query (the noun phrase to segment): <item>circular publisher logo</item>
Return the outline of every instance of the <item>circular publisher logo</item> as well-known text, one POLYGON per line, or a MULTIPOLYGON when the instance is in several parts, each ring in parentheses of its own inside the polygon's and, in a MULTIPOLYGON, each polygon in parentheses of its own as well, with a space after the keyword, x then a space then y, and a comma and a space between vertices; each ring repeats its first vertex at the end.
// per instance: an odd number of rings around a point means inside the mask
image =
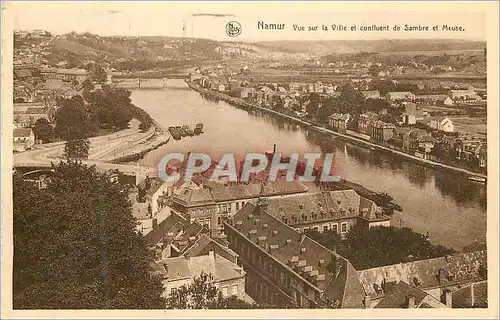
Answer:
POLYGON ((240 35, 242 31, 242 28, 240 23, 236 21, 231 21, 227 23, 225 29, 227 35, 231 37, 235 37, 240 35))

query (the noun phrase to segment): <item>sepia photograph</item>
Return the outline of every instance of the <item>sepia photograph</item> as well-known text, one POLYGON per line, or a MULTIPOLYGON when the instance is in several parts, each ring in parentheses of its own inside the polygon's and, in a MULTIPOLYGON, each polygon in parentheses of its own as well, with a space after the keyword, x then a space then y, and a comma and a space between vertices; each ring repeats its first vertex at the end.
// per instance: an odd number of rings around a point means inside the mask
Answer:
MULTIPOLYGON (((245 317, 378 317, 383 309, 394 317, 410 317, 437 309, 433 317, 498 316, 498 2, 394 3, 204 2, 6 2, 2 3, 2 310, 31 311, 30 318, 51 310, 66 311, 65 318, 81 317, 84 310, 153 310, 162 318, 193 316, 196 309, 214 309, 216 318, 245 317)), ((133 313, 144 318, 150 313, 133 313)))

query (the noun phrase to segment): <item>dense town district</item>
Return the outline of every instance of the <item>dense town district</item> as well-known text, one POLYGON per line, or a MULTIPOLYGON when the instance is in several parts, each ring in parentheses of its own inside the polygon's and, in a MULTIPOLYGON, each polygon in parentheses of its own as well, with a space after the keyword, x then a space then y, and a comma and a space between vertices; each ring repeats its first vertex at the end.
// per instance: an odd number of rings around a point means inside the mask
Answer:
MULTIPOLYGON (((57 35, 41 30, 14 33, 13 169, 14 207, 14 309, 125 309, 380 308, 487 308, 488 274, 485 236, 461 248, 451 248, 432 241, 432 234, 423 234, 395 222, 394 214, 405 215, 406 205, 384 191, 383 181, 376 191, 348 180, 326 183, 268 181, 269 166, 245 183, 208 179, 216 164, 189 180, 163 181, 158 176, 157 162, 144 163, 144 159, 166 148, 176 148, 177 152, 193 152, 191 141, 202 141, 206 149, 217 148, 217 142, 209 139, 213 127, 208 118, 179 124, 167 109, 159 112, 168 116, 160 119, 150 106, 137 103, 137 95, 151 95, 159 91, 167 95, 179 97, 175 113, 187 112, 187 93, 201 96, 215 105, 223 101, 242 112, 257 112, 315 134, 323 141, 352 145, 372 155, 381 152, 392 165, 404 161, 435 170, 484 192, 487 180, 486 83, 486 43, 450 44, 457 49, 426 52, 427 43, 401 44, 408 52, 387 50, 383 41, 375 48, 348 42, 354 53, 324 53, 318 43, 314 50, 189 38, 101 36, 89 33, 57 35), (172 88, 173 79, 183 85, 172 88)), ((184 173, 186 162, 178 162, 164 168, 172 175, 184 173)), ((272 136, 265 139, 269 158, 278 151, 272 136)), ((220 126, 230 126, 231 118, 215 113, 220 126)), ((453 200, 464 207, 463 191, 453 200)), ((435 211, 447 210, 444 205, 437 205, 435 211)), ((431 195, 421 193, 422 203, 431 195)))

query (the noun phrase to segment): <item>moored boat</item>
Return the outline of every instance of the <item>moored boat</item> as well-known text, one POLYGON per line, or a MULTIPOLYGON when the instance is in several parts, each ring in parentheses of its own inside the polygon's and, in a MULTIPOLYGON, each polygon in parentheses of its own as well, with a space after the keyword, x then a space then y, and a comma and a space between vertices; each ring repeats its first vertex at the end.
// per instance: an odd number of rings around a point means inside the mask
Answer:
POLYGON ((202 123, 198 123, 197 125, 196 123, 196 126, 194 130, 194 133, 198 135, 202 133, 203 133, 203 125, 202 123))

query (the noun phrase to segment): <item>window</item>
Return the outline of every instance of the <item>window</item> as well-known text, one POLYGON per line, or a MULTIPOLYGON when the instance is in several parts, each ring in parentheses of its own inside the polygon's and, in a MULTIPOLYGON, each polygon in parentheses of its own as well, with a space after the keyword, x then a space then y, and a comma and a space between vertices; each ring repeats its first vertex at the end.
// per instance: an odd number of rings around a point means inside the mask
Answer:
POLYGON ((210 218, 206 218, 205 221, 205 226, 209 228, 210 228, 210 223, 211 225, 210 220, 210 218))
POLYGON ((221 225, 221 219, 220 215, 217 219, 217 224, 220 225, 221 225))
POLYGON ((171 294, 175 294, 177 292, 177 288, 171 288, 170 293, 171 294))
POLYGON ((341 233, 346 233, 347 231, 348 226, 347 222, 343 222, 342 224, 341 222, 341 233))
POLYGON ((238 286, 237 284, 233 284, 232 287, 232 295, 238 295, 238 286))
POLYGON ((323 232, 327 232, 328 230, 328 226, 326 225, 327 226, 323 226, 323 232))
POLYGON ((204 221, 201 217, 200 219, 197 219, 197 221, 200 225, 204 225, 204 221))
POLYGON ((313 227, 314 231, 319 231, 319 229, 316 225, 316 227, 313 227))
POLYGON ((338 233, 338 224, 333 224, 332 227, 332 229, 334 233, 338 233))
POLYGON ((223 286, 222 289, 222 294, 225 298, 228 294, 228 286, 223 286))
POLYGON ((236 211, 240 210, 239 209, 239 205, 240 206, 239 202, 236 202, 236 211))

